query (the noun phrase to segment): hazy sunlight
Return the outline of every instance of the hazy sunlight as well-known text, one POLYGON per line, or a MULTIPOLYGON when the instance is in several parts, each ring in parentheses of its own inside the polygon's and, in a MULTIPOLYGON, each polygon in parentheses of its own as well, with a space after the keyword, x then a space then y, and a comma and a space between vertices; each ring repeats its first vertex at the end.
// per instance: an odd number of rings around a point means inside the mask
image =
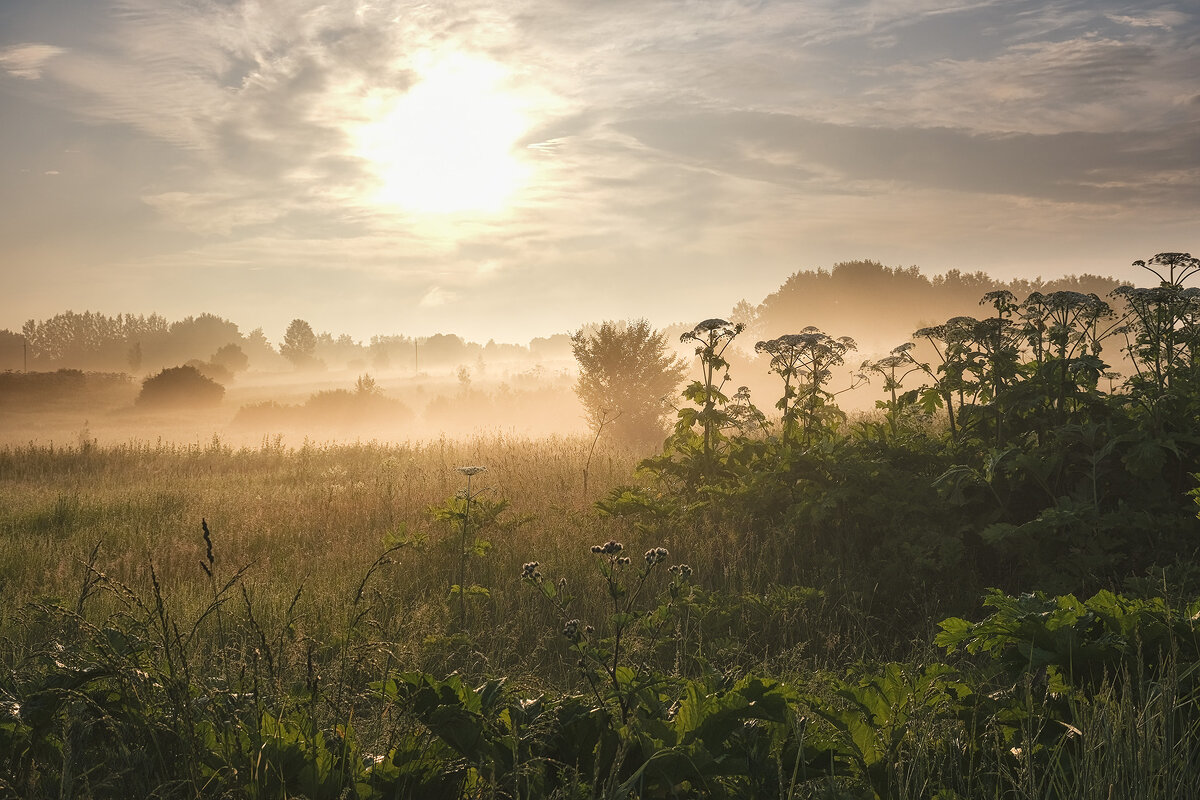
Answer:
POLYGON ((369 98, 371 120, 353 132, 357 154, 370 162, 379 182, 371 202, 420 213, 444 213, 468 211, 498 212, 526 179, 527 169, 513 154, 513 145, 527 125, 519 97, 503 87, 504 69, 496 63, 460 54, 447 57, 431 58, 419 68, 421 80, 404 94, 369 98))

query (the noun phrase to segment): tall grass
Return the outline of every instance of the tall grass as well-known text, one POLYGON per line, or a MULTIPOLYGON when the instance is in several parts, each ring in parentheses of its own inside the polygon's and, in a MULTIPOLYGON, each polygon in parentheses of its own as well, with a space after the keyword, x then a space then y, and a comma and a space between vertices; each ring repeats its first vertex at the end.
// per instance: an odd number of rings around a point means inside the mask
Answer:
MULTIPOLYGON (((448 750, 412 695, 386 688, 406 675, 426 675, 425 699, 454 695, 439 677, 455 672, 467 687, 506 677, 506 720, 585 690, 559 613, 521 583, 522 565, 537 559, 547 579, 576 597, 570 613, 600 626, 611 611, 590 546, 618 538, 633 555, 660 544, 695 571, 695 590, 671 608, 661 637, 629 637, 622 650, 664 686, 704 686, 717 697, 747 672, 784 681, 792 719, 779 740, 856 713, 847 693, 880 662, 903 657, 912 676, 941 657, 924 636, 908 643, 878 636, 879 622, 864 599, 783 582, 789 545, 728 521, 686 530, 643 527, 593 513, 592 502, 632 476, 638 453, 584 439, 531 439, 491 436, 396 445, 379 444, 230 447, 218 440, 191 446, 136 442, 113 446, 25 446, 0 449, 0 750, 0 797, 425 797, 435 778, 388 772, 396 760, 448 771, 447 797, 619 796, 628 774, 584 775, 534 752, 554 741, 554 724, 533 721, 511 771, 500 773, 448 750), (471 489, 488 486, 483 501, 508 500, 512 508, 476 534, 492 543, 462 564, 463 528, 437 520, 430 510, 462 490, 461 465, 487 464, 471 489), (454 583, 481 586, 461 609, 447 592, 454 583), (554 785, 533 780, 554 773, 554 785)), ((1065 702, 1028 683, 1025 711, 1001 718, 924 705, 893 724, 868 714, 860 727, 824 731, 843 755, 831 775, 817 779, 799 769, 802 752, 782 745, 753 752, 773 778, 753 778, 781 798, 1200 798, 1196 665, 1168 659, 1152 672, 1125 672, 1065 702), (864 756, 868 744, 886 756, 864 756)), ((963 665, 963 679, 983 690, 990 677, 987 664, 963 665)))

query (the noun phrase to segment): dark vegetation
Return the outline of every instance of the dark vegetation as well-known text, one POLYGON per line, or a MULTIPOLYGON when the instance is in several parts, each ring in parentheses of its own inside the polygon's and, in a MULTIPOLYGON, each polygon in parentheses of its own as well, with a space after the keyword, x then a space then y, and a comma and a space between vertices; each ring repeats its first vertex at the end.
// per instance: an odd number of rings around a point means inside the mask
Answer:
POLYGON ((101 404, 127 403, 133 392, 131 379, 128 374, 85 372, 75 369, 61 369, 53 372, 0 372, 0 406, 11 409, 33 407, 45 408, 59 405, 88 403, 101 404))
MULTIPOLYGON (((226 562, 223 551, 245 545, 168 504, 190 539, 187 557, 120 578, 105 567, 100 546, 83 554, 71 596, 40 599, 5 620, 0 683, 0 790, 27 797, 591 798, 1183 798, 1200 796, 1200 572, 1197 568, 1200 443, 1200 290, 1185 286, 1200 261, 1168 252, 1145 263, 1158 284, 1112 292, 987 290, 977 313, 922 327, 884 357, 857 366, 882 394, 875 414, 853 419, 838 407, 837 369, 853 363, 856 341, 811 327, 760 339, 754 347, 775 379, 778 401, 769 415, 735 386, 728 358, 745 322, 707 319, 681 334, 697 358, 665 447, 587 510, 567 504, 566 455, 540 450, 535 459, 552 482, 493 494, 481 482, 513 464, 459 467, 462 490, 430 504, 425 527, 396 520, 419 476, 393 471, 408 452, 366 455, 390 463, 372 488, 329 453, 207 449, 179 457, 207 481, 224 470, 281 491, 280 473, 328 487, 313 502, 332 524, 385 533, 337 600, 317 609, 304 604, 305 585, 269 590, 254 579, 254 560, 226 562), (1129 363, 1123 376, 1110 371, 1110 353, 1129 363)), ((0 453, 0 478, 115 469, 135 453, 30 450, 0 453)), ((97 510, 61 494, 52 504, 0 529, 62 537, 97 510)), ((291 547, 296 536, 277 536, 269 547, 291 547)), ((329 571, 339 556, 330 551, 317 566, 329 571)))
POLYGON ((903 341, 918 327, 935 324, 953 316, 974 314, 981 296, 991 291, 1007 291, 1021 299, 1035 292, 1073 291, 1105 297, 1120 284, 1113 278, 1087 274, 1053 279, 1015 279, 1003 282, 982 272, 951 270, 943 275, 925 276, 915 267, 888 267, 870 259, 837 263, 830 269, 797 271, 756 307, 748 307, 731 315, 731 321, 747 323, 749 332, 760 338, 770 338, 796 331, 796 322, 828 331, 843 330, 855 332, 860 346, 869 351, 887 350, 896 341, 903 341))
POLYGON ((194 366, 185 365, 180 367, 168 368, 144 380, 136 402, 138 406, 149 408, 206 407, 219 404, 224 396, 225 390, 223 386, 205 375, 194 366))
POLYGON ((236 424, 260 430, 270 430, 297 425, 355 428, 364 422, 405 423, 412 417, 412 411, 397 399, 386 397, 370 374, 365 374, 357 380, 354 390, 338 389, 320 391, 312 395, 302 405, 286 405, 271 401, 245 406, 239 410, 234 420, 236 424))
POLYGON ((354 341, 348 334, 316 333, 308 322, 298 319, 290 324, 276 350, 260 327, 244 335, 235 323, 210 313, 171 322, 156 314, 148 316, 125 314, 111 317, 93 312, 79 313, 68 311, 45 320, 27 320, 20 333, 0 330, 0 370, 43 371, 65 368, 98 371, 148 372, 189 363, 219 380, 250 368, 268 372, 333 368, 415 371, 482 361, 569 359, 571 343, 565 334, 531 340, 527 346, 497 343, 475 344, 450 333, 425 337, 375 336, 366 344, 354 341))

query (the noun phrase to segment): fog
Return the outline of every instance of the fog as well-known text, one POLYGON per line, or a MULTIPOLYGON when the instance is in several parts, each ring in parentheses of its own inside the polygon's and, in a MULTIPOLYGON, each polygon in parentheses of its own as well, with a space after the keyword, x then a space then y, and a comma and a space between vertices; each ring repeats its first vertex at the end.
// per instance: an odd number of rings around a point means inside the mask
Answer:
POLYGON ((110 444, 134 440, 208 444, 216 437, 224 445, 254 447, 269 439, 291 447, 313 442, 424 440, 499 431, 531 436, 580 434, 587 432, 579 402, 572 389, 575 377, 570 365, 498 365, 477 378, 466 365, 416 373, 387 371, 366 373, 343 369, 312 373, 243 372, 228 384, 218 404, 199 408, 182 401, 149 408, 137 403, 142 383, 129 375, 78 372, 30 373, 27 377, 44 376, 40 386, 17 385, 22 373, 4 373, 0 395, 0 445, 38 443, 74 446, 85 443, 110 444), (364 378, 375 383, 368 392, 359 388, 364 378))
MULTIPOLYGON (((295 319, 275 346, 261 328, 244 334, 232 322, 210 313, 171 322, 161 317, 67 312, 46 320, 27 320, 20 333, 0 332, 0 444, 51 443, 66 445, 162 440, 183 444, 220 442, 230 446, 256 446, 267 440, 295 446, 310 442, 426 440, 500 431, 526 436, 595 434, 575 389, 579 371, 567 332, 531 340, 527 345, 469 342, 451 333, 419 338, 381 334, 364 343, 334 332, 314 332, 305 320, 295 319)), ((754 404, 770 418, 782 387, 755 343, 814 326, 833 337, 849 336, 855 343, 827 386, 844 412, 869 415, 882 395, 882 378, 867 382, 862 364, 886 356, 893 347, 912 340, 914 330, 958 316, 988 315, 979 302, 985 292, 1006 288, 1021 300, 1032 291, 1079 291, 1111 300, 1115 279, 1092 276, 998 281, 985 274, 953 272, 929 278, 916 267, 889 267, 869 260, 794 273, 758 304, 741 299, 728 310, 699 310, 695 319, 654 326, 667 348, 687 365, 680 386, 699 376, 692 346, 679 340, 698 320, 721 315, 746 327, 725 354, 730 366, 722 389, 729 397, 745 385, 754 404)), ((677 391, 663 397, 666 424, 681 401, 677 391)), ((663 440, 652 433, 639 441, 650 453, 663 440)), ((1120 349, 1114 345, 1103 356, 1113 366, 1119 365, 1120 349)), ((578 330, 595 330, 596 320, 580 320, 578 330)))

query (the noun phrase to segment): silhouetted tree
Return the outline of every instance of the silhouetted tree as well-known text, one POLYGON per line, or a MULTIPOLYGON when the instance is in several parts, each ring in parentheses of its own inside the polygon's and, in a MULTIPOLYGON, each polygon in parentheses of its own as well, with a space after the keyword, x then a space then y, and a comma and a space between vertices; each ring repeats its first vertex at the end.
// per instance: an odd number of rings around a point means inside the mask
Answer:
POLYGON ((301 319, 294 319, 288 326, 280 352, 285 357, 297 368, 312 367, 316 361, 314 356, 317 343, 317 338, 308 322, 301 319))
POLYGON ((203 359, 228 344, 241 342, 242 338, 238 326, 231 321, 210 313, 203 313, 194 317, 190 316, 170 324, 165 338, 154 357, 149 359, 151 364, 177 364, 192 359, 203 359))
POLYGON ((559 359, 571 356, 572 352, 571 338, 566 334, 555 334, 549 337, 536 337, 530 341, 528 348, 531 356, 537 359, 559 359))
POLYGON ((253 330, 245 336, 241 346, 251 365, 257 370, 268 370, 282 368, 285 360, 266 338, 264 330, 260 327, 253 330))
POLYGON ((610 424, 615 433, 626 440, 646 442, 664 436, 665 418, 670 408, 669 401, 675 394, 686 373, 687 365, 670 351, 665 335, 653 329, 646 319, 625 322, 605 321, 597 327, 580 329, 571 335, 572 349, 580 368, 576 392, 584 406, 590 424, 595 427, 610 424))
POLYGON ((382 396, 383 390, 369 373, 365 373, 357 379, 355 387, 355 393, 359 396, 382 396))
POLYGON ((347 366, 352 365, 365 365, 369 354, 368 350, 346 333, 335 336, 328 332, 323 332, 316 335, 316 345, 313 355, 320 361, 327 365, 347 366))
POLYGON ((211 363, 224 369, 232 374, 246 370, 249 366, 249 358, 239 345, 231 343, 220 348, 214 353, 210 360, 211 363))
POLYGON ((25 337, 6 329, 0 331, 0 371, 7 370, 23 370, 25 362, 25 337))
POLYGON ((193 366, 186 365, 165 369, 156 375, 144 380, 136 404, 145 407, 181 407, 186 406, 197 407, 217 405, 224 396, 224 387, 203 375, 193 366))
POLYGON ((131 371, 135 373, 140 371, 143 361, 143 352, 140 342, 134 342, 128 350, 127 361, 131 371))

